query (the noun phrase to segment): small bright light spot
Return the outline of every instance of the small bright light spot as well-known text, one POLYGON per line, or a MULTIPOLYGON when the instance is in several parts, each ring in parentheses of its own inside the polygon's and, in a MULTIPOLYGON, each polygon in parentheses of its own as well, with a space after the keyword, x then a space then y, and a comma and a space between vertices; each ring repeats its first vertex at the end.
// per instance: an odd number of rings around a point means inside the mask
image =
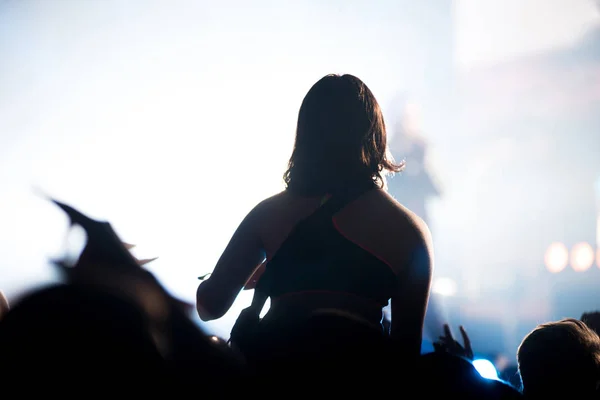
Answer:
POLYGON ((433 282, 432 292, 444 296, 452 296, 456 295, 457 291, 457 285, 452 279, 448 278, 440 278, 433 282))
POLYGON ((488 360, 484 359, 475 359, 472 363, 475 368, 482 377, 487 379, 491 379, 498 380, 498 374, 496 369, 492 363, 488 360))
POLYGON ((597 248, 600 248, 600 213, 598 213, 596 225, 596 244, 597 248))
POLYGON ((594 250, 589 243, 580 243, 575 245, 572 249, 571 254, 571 265, 574 270, 578 272, 582 272, 588 269, 592 266, 595 257, 594 250))
POLYGON ((547 269, 552 273, 556 273, 560 272, 567 266, 569 259, 569 254, 568 250, 564 244, 560 243, 552 243, 548 248, 545 254, 544 259, 547 269))

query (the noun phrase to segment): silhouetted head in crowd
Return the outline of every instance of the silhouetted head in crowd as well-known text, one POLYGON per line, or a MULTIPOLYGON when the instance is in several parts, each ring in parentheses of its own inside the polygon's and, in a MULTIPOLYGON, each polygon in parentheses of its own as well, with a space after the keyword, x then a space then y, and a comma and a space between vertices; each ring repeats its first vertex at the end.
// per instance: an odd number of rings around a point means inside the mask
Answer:
POLYGON ((22 376, 32 379, 32 383, 55 379, 78 380, 84 384, 96 384, 103 380, 104 384, 132 382, 139 384, 142 380, 141 375, 137 377, 123 373, 137 371, 141 374, 157 371, 161 365, 161 357, 146 326, 144 313, 131 303, 88 287, 61 286, 39 290, 16 304, 0 323, 0 358, 5 366, 9 366, 14 377, 22 376))
POLYGON ((373 362, 377 359, 379 363, 384 359, 383 352, 389 351, 387 336, 383 334, 382 327, 373 325, 358 316, 335 309, 324 309, 313 313, 302 325, 294 327, 294 332, 290 332, 287 337, 295 341, 293 350, 300 356, 314 356, 323 357, 332 356, 332 362, 338 362, 343 358, 347 358, 345 363, 356 362, 364 363, 363 357, 371 357, 373 362))
POLYGON ((138 304, 127 297, 90 285, 60 285, 36 291, 18 302, 0 323, 0 374, 7 382, 3 381, 2 386, 5 390, 10 384, 21 385, 20 376, 37 384, 51 384, 43 392, 79 393, 77 387, 95 391, 128 389, 148 393, 167 388, 174 390, 196 386, 199 379, 207 380, 202 389, 212 389, 219 378, 238 379, 242 377, 242 367, 239 361, 199 331, 193 324, 181 315, 177 315, 165 328, 170 353, 166 356, 161 350, 147 313, 138 304))
POLYGON ((359 79, 351 75, 337 75, 332 74, 324 77, 311 88, 302 103, 298 118, 295 145, 284 179, 288 189, 302 195, 323 195, 356 182, 371 179, 383 187, 385 172, 399 172, 403 167, 403 163, 395 164, 387 148, 386 128, 380 107, 370 89, 359 79))
POLYGON ((582 321, 591 329, 598 334, 600 333, 600 312, 596 311, 592 312, 589 312, 583 313, 580 319, 582 321))
POLYGON ((382 379, 393 379, 397 384, 402 377, 398 369, 401 361, 393 356, 390 339, 382 334, 381 326, 375 327, 361 318, 338 310, 329 309, 315 312, 300 324, 292 326, 282 334, 263 337, 268 346, 277 346, 275 351, 271 351, 268 358, 260 361, 259 370, 282 385, 292 385, 296 387, 302 382, 299 389, 308 394, 333 388, 336 395, 351 393, 378 385, 382 379), (344 381, 340 381, 338 377, 343 377, 344 381))
POLYGON ((547 323, 540 325, 525 337, 518 350, 517 357, 525 397, 537 399, 560 396, 567 396, 571 398, 595 398, 598 394, 597 390, 600 379, 600 338, 581 321, 574 319, 564 319, 559 321, 547 323))

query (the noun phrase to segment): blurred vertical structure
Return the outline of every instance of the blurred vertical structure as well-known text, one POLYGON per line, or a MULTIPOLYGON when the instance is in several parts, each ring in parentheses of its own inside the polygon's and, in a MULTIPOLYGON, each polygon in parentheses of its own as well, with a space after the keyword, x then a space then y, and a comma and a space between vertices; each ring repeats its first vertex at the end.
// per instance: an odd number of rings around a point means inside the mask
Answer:
MULTIPOLYGON (((432 172, 428 165, 430 138, 444 134, 452 124, 453 111, 450 107, 454 84, 454 17, 452 0, 434 0, 426 2, 403 1, 400 24, 411 25, 412 31, 413 53, 407 56, 404 67, 408 73, 405 78, 412 81, 406 86, 408 93, 399 93, 391 106, 391 133, 390 148, 395 160, 406 160, 406 171, 388 180, 388 187, 390 194, 425 221, 435 233, 435 221, 431 220, 428 208, 428 201, 441 195, 432 172)), ((443 325, 439 301, 434 293, 431 298, 425 324, 425 336, 433 339, 439 337, 443 325)))
POLYGON ((428 215, 426 203, 428 199, 440 194, 427 167, 427 160, 430 137, 443 136, 452 124, 454 113, 451 106, 454 87, 454 35, 453 0, 436 0, 425 2, 404 1, 399 24, 410 25, 414 52, 407 55, 403 67, 406 79, 412 81, 405 86, 406 93, 398 93, 391 107, 390 145, 392 153, 397 160, 405 159, 407 163, 405 172, 391 179, 389 183, 390 193, 429 224, 434 226, 428 215))

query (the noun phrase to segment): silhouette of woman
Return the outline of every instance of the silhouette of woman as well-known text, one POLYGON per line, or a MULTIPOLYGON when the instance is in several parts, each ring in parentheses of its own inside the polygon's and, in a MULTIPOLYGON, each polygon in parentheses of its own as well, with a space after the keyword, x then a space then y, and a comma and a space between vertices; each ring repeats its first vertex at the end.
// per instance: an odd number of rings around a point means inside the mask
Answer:
POLYGON ((202 320, 207 321, 219 318, 227 312, 242 288, 252 288, 260 275, 259 285, 267 281, 266 291, 271 300, 271 307, 259 324, 268 332, 289 332, 315 313, 324 310, 335 310, 361 319, 381 331, 382 310, 391 298, 392 312, 391 336, 407 355, 419 356, 424 318, 429 296, 433 254, 429 230, 422 220, 391 197, 384 188, 385 173, 401 171, 403 163, 395 164, 387 149, 385 125, 379 105, 369 88, 359 79, 351 75, 326 75, 313 86, 304 99, 299 112, 295 144, 284 179, 286 190, 259 203, 241 222, 209 278, 200 284, 197 291, 197 311, 202 320))

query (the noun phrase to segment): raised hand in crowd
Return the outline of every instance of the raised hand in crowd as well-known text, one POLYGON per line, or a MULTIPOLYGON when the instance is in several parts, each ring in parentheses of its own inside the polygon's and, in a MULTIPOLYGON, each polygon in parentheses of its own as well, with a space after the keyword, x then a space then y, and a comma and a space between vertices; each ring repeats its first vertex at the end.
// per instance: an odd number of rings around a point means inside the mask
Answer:
POLYGON ((474 358, 474 354, 472 349, 470 340, 463 326, 458 326, 463 340, 464 345, 462 345, 456 340, 454 338, 448 324, 444 324, 444 335, 440 336, 439 340, 433 344, 435 351, 445 352, 468 359, 472 361, 474 358))
POLYGON ((69 205, 50 199, 54 203, 66 213, 72 226, 78 225, 85 230, 87 237, 86 243, 80 255, 74 265, 70 265, 67 260, 54 261, 64 274, 69 283, 99 286, 127 297, 132 300, 148 312, 153 314, 167 307, 156 307, 157 303, 165 305, 177 303, 187 309, 193 309, 193 306, 172 298, 152 274, 142 266, 156 259, 139 260, 129 252, 134 246, 121 240, 108 222, 91 219, 69 205))

